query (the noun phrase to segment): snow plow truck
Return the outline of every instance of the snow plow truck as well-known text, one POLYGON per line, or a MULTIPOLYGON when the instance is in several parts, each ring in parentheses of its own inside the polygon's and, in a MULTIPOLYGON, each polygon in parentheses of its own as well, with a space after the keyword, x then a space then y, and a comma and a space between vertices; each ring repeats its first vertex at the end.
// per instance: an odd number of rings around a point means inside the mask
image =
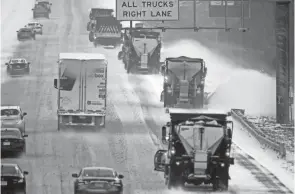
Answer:
POLYGON ((171 121, 162 127, 162 143, 168 145, 168 150, 158 150, 154 157, 154 170, 159 171, 164 173, 165 183, 167 185, 168 189, 185 187, 185 184, 195 184, 193 185, 210 184, 213 186, 213 190, 228 190, 228 187, 230 178, 229 171, 230 165, 234 165, 234 159, 231 155, 231 151, 233 128, 233 123, 230 117, 230 113, 196 109, 184 109, 174 108, 169 110, 171 121))
POLYGON ((161 43, 161 36, 160 32, 156 32, 151 30, 141 29, 143 27, 139 24, 133 28, 131 34, 129 30, 125 30, 123 37, 123 43, 122 50, 118 54, 118 59, 123 61, 125 70, 129 73, 138 74, 158 74, 160 71, 161 61, 160 63, 161 48, 162 44, 161 43))
POLYGON ((116 47, 117 45, 121 44, 122 37, 121 28, 122 28, 120 23, 113 15, 114 10, 112 9, 91 8, 90 12, 89 17, 90 20, 87 25, 87 31, 89 31, 89 41, 94 43, 95 48, 99 45, 108 46, 112 46, 116 47))
POLYGON ((58 119, 58 130, 75 126, 80 127, 101 128, 105 127, 107 81, 107 60, 103 54, 85 53, 59 53, 58 70, 59 68, 58 78, 54 80, 54 86, 58 91, 58 101, 57 99, 58 107, 57 113, 58 119))
POLYGON ((165 62, 161 67, 161 72, 164 78, 163 86, 163 90, 161 94, 160 101, 164 103, 164 107, 168 108, 172 107, 177 108, 203 108, 206 101, 204 92, 205 80, 207 73, 207 68, 203 59, 199 58, 191 58, 184 56, 173 58, 166 58, 165 62))

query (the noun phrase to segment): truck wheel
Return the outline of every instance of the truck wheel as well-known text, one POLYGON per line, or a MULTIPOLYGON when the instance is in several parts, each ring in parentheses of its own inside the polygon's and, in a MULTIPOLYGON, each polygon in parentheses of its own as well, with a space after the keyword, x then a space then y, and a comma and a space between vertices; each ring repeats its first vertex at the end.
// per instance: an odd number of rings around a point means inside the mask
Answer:
POLYGON ((175 186, 175 178, 172 172, 171 167, 170 167, 168 171, 167 182, 167 186, 169 190, 173 188, 175 188, 176 184, 175 186))
POLYGON ((223 168, 218 171, 220 171, 220 175, 219 184, 221 188, 221 189, 226 191, 228 190, 229 176, 229 166, 224 166, 223 168))
POLYGON ((92 42, 94 41, 93 33, 91 31, 89 34, 89 41, 92 42))

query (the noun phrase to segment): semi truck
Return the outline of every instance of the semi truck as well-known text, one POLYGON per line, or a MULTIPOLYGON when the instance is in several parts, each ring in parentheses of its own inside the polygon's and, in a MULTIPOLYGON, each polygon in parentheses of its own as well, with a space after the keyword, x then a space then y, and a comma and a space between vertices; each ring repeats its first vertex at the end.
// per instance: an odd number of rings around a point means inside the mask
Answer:
POLYGON ((161 93, 160 101, 164 103, 164 107, 168 108, 172 107, 177 108, 203 108, 206 101, 205 96, 204 90, 205 84, 205 80, 207 73, 207 68, 203 59, 199 58, 192 58, 184 56, 174 57, 166 58, 165 62, 161 67, 161 72, 164 78, 163 85, 163 90, 161 93))
POLYGON ((156 32, 148 29, 144 29, 141 23, 138 23, 131 31, 126 29, 123 36, 123 43, 122 50, 118 54, 118 59, 123 61, 124 67, 127 73, 142 74, 158 74, 160 71, 161 62, 160 61, 161 49, 162 45, 161 40, 161 36, 160 32, 156 32))
POLYGON ((154 171, 164 172, 165 183, 169 189, 179 187, 183 187, 187 184, 201 185, 202 184, 210 184, 213 186, 213 190, 227 190, 230 178, 229 171, 230 165, 234 165, 234 159, 231 155, 231 149, 233 130, 233 123, 230 114, 222 111, 207 110, 199 109, 192 109, 170 108, 169 112, 171 120, 166 125, 162 127, 162 143, 167 145, 167 150, 158 150, 154 156, 154 171))
POLYGON ((54 86, 58 91, 57 107, 58 125, 58 130, 69 127, 76 126, 80 126, 102 128, 105 126, 107 81, 107 60, 103 54, 81 53, 60 53, 58 63, 58 78, 54 80, 54 86))
POLYGON ((90 12, 89 17, 90 20, 87 25, 87 29, 89 32, 89 41, 94 43, 95 48, 99 45, 108 46, 110 45, 115 47, 121 43, 122 36, 121 29, 122 27, 120 23, 113 15, 114 10, 112 9, 110 9, 92 8, 90 12))

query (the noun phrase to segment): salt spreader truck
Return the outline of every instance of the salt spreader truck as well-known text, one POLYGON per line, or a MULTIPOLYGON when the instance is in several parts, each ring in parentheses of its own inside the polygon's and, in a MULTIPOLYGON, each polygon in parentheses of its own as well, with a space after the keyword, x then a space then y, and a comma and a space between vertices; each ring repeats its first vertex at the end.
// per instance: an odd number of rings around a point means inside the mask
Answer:
POLYGON ((205 80, 207 73, 207 68, 203 59, 199 58, 192 58, 184 56, 174 57, 166 58, 165 62, 161 67, 161 72, 164 78, 163 86, 163 90, 161 94, 160 101, 164 103, 164 107, 169 108, 169 107, 182 108, 203 108, 206 100, 205 99, 204 86, 205 88, 205 80))
POLYGON ((142 29, 142 25, 138 24, 131 31, 126 29, 123 36, 123 43, 122 50, 118 54, 118 59, 123 61, 125 70, 129 73, 138 74, 158 74, 160 71, 161 62, 160 61, 161 49, 162 45, 161 40, 161 36, 160 32, 156 32, 151 30, 146 29, 142 29))
POLYGON ((58 108, 57 112, 58 118, 58 129, 62 129, 63 127, 80 126, 96 127, 100 128, 105 126, 106 104, 107 76, 107 61, 104 55, 91 53, 60 53, 58 63, 59 75, 58 79, 54 79, 54 86, 58 91, 58 108))
POLYGON ((176 187, 184 187, 185 183, 197 185, 206 184, 213 184, 213 190, 227 190, 230 177, 229 172, 230 165, 234 165, 234 159, 231 155, 231 151, 233 128, 233 123, 229 117, 230 113, 196 109, 187 109, 171 108, 169 111, 171 121, 162 127, 162 143, 168 145, 168 150, 158 150, 154 157, 154 170, 157 171, 164 172, 165 182, 169 190, 170 189, 176 187))

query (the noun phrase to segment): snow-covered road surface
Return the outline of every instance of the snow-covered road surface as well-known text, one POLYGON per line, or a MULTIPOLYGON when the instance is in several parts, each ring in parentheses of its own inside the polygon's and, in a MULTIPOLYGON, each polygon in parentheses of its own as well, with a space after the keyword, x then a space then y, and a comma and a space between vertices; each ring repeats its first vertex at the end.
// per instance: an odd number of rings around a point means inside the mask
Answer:
POLYGON ((1 65, 1 83, 8 79, 8 78, 5 73, 6 66, 4 65, 8 58, 12 54, 19 43, 16 38, 16 31, 20 28, 24 26, 31 20, 32 16, 32 10, 35 0, 25 0, 27 1, 19 0, 1 0, 1 65))
MULTIPOLYGON (((36 41, 29 41, 24 44, 18 44, 13 52, 15 57, 21 56, 26 57, 32 64, 32 70, 31 75, 24 77, 7 79, 1 86, 1 99, 3 103, 19 104, 27 114, 27 131, 29 136, 27 140, 27 152, 17 158, 5 158, 0 162, 15 162, 30 173, 27 178, 27 193, 34 194, 73 194, 73 180, 70 174, 78 171, 82 167, 92 165, 110 166, 114 168, 125 176, 124 180, 125 194, 149 193, 153 194, 160 193, 211 193, 211 187, 189 188, 187 192, 177 191, 168 191, 164 184, 163 174, 153 171, 153 157, 158 145, 155 137, 159 137, 160 126, 167 121, 167 116, 158 100, 158 83, 153 82, 153 77, 145 76, 132 76, 126 75, 122 64, 116 60, 118 50, 112 50, 100 48, 95 48, 89 43, 86 28, 89 7, 97 7, 97 1, 86 0, 82 2, 78 0, 52 0, 52 16, 55 20, 44 20, 44 36, 38 36, 36 41), (106 128, 101 131, 85 131, 81 129, 77 131, 57 131, 56 108, 57 93, 53 86, 53 80, 57 75, 56 63, 59 52, 85 52, 104 53, 109 60, 108 79, 108 102, 106 128)), ((251 169, 247 169, 247 164, 243 164, 238 161, 230 171, 232 178, 229 193, 251 194, 268 192, 273 188, 259 181, 251 169)), ((240 156, 246 157, 245 153, 236 149, 236 153, 240 156)), ((287 193, 284 188, 276 193, 287 193)), ((268 175, 262 171, 262 175, 266 180, 268 175)))

